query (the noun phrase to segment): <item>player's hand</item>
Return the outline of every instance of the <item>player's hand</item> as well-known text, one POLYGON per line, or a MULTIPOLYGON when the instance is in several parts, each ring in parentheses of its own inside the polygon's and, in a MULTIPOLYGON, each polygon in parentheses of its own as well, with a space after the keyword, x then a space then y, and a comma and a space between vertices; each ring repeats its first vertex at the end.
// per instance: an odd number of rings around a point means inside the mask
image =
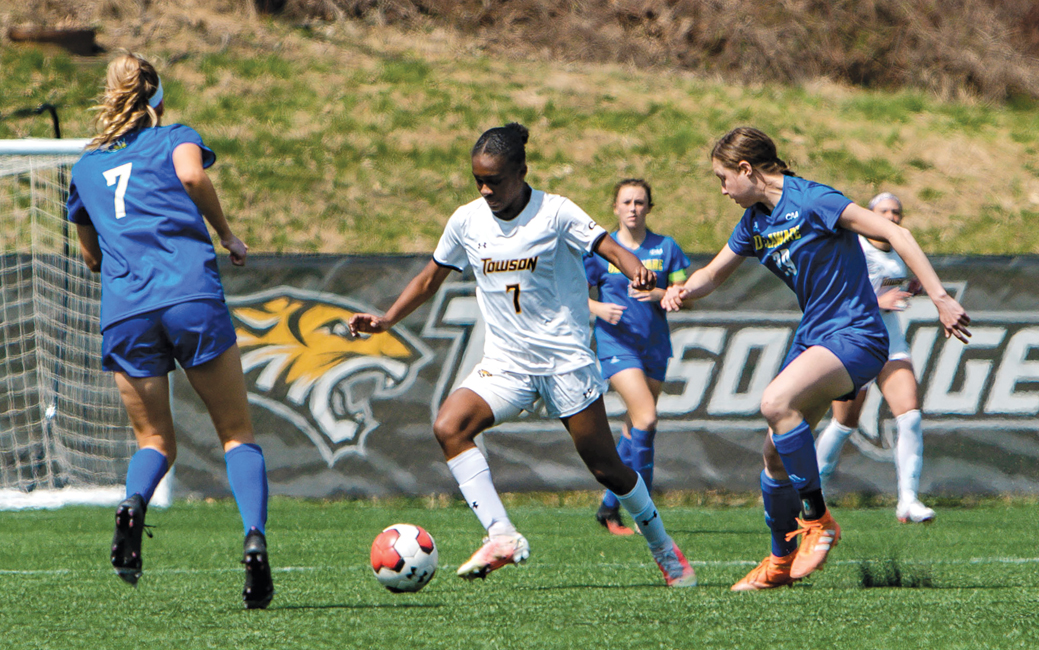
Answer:
POLYGON ((913 294, 905 291, 895 290, 891 290, 878 297, 878 304, 881 309, 887 311, 903 311, 908 305, 907 301, 913 294))
POLYGON ((968 338, 972 335, 966 326, 970 324, 970 318, 960 304, 949 295, 933 301, 938 309, 939 318, 944 330, 946 338, 954 336, 964 343, 968 343, 968 338))
POLYGON ((348 325, 351 335, 355 337, 361 334, 375 334, 383 332, 389 329, 389 324, 383 318, 365 313, 356 313, 351 318, 348 325))
POLYGON ((644 291, 650 291, 656 287, 656 274, 650 271, 640 264, 635 271, 634 275, 631 279, 629 286, 635 290, 644 291))
POLYGON ((236 266, 244 266, 246 261, 248 246, 235 236, 232 235, 225 239, 221 239, 221 245, 229 251, 232 264, 236 266))
POLYGON ((680 283, 667 288, 665 295, 661 302, 662 307, 669 312, 679 311, 682 308, 684 299, 689 295, 680 283))
POLYGON ((649 302, 653 301, 653 292, 656 290, 645 291, 641 291, 634 288, 629 285, 628 290, 628 296, 634 298, 640 302, 649 302))
POLYGON ((597 310, 596 316, 612 325, 616 325, 620 320, 626 307, 622 305, 611 303, 601 303, 597 310))

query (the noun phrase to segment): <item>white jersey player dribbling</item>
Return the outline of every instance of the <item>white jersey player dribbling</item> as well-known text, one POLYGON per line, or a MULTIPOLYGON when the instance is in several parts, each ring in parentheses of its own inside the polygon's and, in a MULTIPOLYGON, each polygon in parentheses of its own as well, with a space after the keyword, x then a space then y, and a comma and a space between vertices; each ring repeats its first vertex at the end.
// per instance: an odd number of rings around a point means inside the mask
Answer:
POLYGON ((477 280, 477 299, 487 327, 484 358, 471 375, 440 404, 432 429, 462 494, 487 533, 482 545, 456 572, 465 579, 483 578, 501 567, 526 561, 530 553, 528 542, 512 524, 491 479, 486 458, 473 440, 494 424, 531 408, 540 397, 549 415, 561 419, 587 467, 604 487, 613 491, 630 514, 639 521, 646 542, 668 586, 695 586, 696 574, 667 532, 642 477, 625 465, 617 453, 601 396, 605 386, 588 343, 590 322, 582 254, 595 252, 622 271, 635 289, 650 291, 657 277, 568 199, 532 189, 526 182, 525 146, 530 133, 524 126, 513 123, 484 132, 471 150, 472 173, 481 198, 461 207, 451 216, 431 261, 409 283, 383 316, 361 313, 351 316, 351 333, 383 334, 436 293, 451 271, 473 267, 477 280))
POLYGON ((592 251, 607 232, 569 199, 532 189, 530 201, 519 215, 508 221, 496 218, 482 198, 459 208, 451 218, 433 255, 435 262, 461 271, 472 266, 477 282, 477 300, 486 323, 484 358, 462 384, 488 401, 498 422, 530 407, 541 392, 550 417, 566 417, 582 409, 601 395, 605 386, 588 343, 590 335, 587 287, 581 255, 592 251), (563 376, 575 372, 574 381, 566 381, 563 376))

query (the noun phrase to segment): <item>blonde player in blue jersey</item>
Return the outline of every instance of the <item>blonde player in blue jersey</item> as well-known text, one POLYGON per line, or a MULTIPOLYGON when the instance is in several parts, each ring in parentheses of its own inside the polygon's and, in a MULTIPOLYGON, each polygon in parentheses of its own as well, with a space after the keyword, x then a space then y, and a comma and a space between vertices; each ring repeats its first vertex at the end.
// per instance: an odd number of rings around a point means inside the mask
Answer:
POLYGON ((266 549, 267 483, 263 451, 255 444, 236 336, 225 302, 213 245, 204 220, 212 225, 235 265, 244 265, 248 248, 232 233, 206 170, 216 159, 195 131, 184 125, 160 126, 164 109, 162 84, 153 66, 142 57, 127 53, 110 62, 98 122, 100 131, 72 169, 67 218, 76 224, 84 260, 90 269, 101 274, 102 369, 113 373, 139 446, 130 462, 126 482, 126 499, 117 508, 110 562, 122 579, 135 586, 142 573, 141 544, 147 506, 156 487, 176 458, 176 444, 170 407, 168 374, 178 361, 209 412, 224 449, 228 479, 241 513, 245 533, 243 560, 246 572, 243 598, 246 608, 266 608, 274 593, 266 549))
MULTIPOLYGON (((610 235, 617 243, 637 256, 646 268, 657 274, 656 287, 650 291, 633 291, 621 271, 598 255, 585 255, 585 269, 589 285, 597 287, 599 300, 589 300, 589 309, 597 318, 595 325, 596 351, 604 377, 624 400, 627 412, 617 450, 624 463, 639 473, 651 492, 653 483, 654 443, 657 421, 656 403, 661 391, 672 349, 666 313, 660 304, 668 285, 686 280, 686 270, 690 263, 674 239, 649 231, 645 223, 653 204, 651 187, 644 179, 629 178, 619 181, 614 188, 613 210, 618 219, 618 229, 610 235)), ((635 532, 622 523, 617 496, 608 490, 596 514, 596 520, 614 535, 631 535, 635 532)))
POLYGON ((711 293, 748 257, 755 257, 794 291, 804 314, 781 370, 764 391, 760 410, 768 423, 761 483, 766 519, 772 534, 772 554, 732 587, 733 591, 760 590, 790 584, 821 568, 842 534, 823 499, 812 431, 834 399, 849 400, 880 372, 888 358, 888 339, 857 236, 889 242, 915 274, 936 306, 945 334, 967 342, 969 318, 958 302, 948 295, 923 252, 907 230, 865 208, 856 205, 833 188, 793 176, 768 135, 749 127, 738 127, 721 138, 711 151, 712 166, 724 193, 745 210, 728 243, 708 265, 694 272, 684 284, 671 287, 663 302, 668 310, 680 309, 683 299, 699 299, 711 293))
MULTIPOLYGON (((882 318, 889 334, 890 344, 887 360, 876 381, 895 418, 897 437, 894 453, 897 481, 898 502, 895 516, 903 523, 925 523, 935 519, 935 512, 919 500, 919 483, 923 460, 923 438, 917 386, 910 351, 898 313, 906 308, 908 299, 913 295, 915 287, 909 285, 905 263, 887 242, 868 239, 860 236, 859 242, 865 256, 871 284, 877 296, 882 318)), ((857 427, 867 391, 864 387, 853 400, 833 403, 833 418, 817 439, 816 446, 821 478, 824 486, 835 471, 843 445, 857 427)), ((871 199, 868 208, 899 226, 903 218, 902 202, 893 194, 885 191, 871 199)))
POLYGON ((621 461, 615 449, 602 398, 604 383, 589 345, 588 291, 581 255, 596 251, 624 272, 636 289, 652 290, 656 276, 617 243, 581 209, 566 198, 532 189, 526 182, 525 146, 529 135, 526 127, 513 123, 484 132, 471 150, 471 167, 480 198, 454 211, 429 263, 406 287, 384 316, 354 314, 349 325, 353 334, 385 332, 435 294, 450 273, 472 267, 477 281, 477 300, 486 324, 485 356, 470 375, 442 404, 432 427, 460 491, 488 534, 482 545, 456 572, 465 579, 484 578, 495 569, 526 561, 530 552, 528 542, 512 524, 492 482, 487 460, 473 441, 479 433, 534 406, 540 397, 549 415, 561 419, 583 461, 600 483, 617 494, 621 503, 638 522, 668 586, 695 586, 695 572, 666 532, 643 479, 621 461))

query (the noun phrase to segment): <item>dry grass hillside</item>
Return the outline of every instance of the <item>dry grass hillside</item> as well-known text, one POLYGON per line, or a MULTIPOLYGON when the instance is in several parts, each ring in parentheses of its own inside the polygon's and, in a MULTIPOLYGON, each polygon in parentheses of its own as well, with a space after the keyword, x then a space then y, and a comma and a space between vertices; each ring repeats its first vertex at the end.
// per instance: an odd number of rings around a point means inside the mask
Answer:
MULTIPOLYGON (((481 130, 515 119, 531 126, 531 180, 537 187, 569 196, 607 225, 608 190, 619 176, 644 175, 655 184, 654 228, 675 236, 688 251, 712 251, 725 241, 739 210, 720 194, 705 157, 713 139, 736 124, 752 123, 774 134, 784 155, 802 175, 834 185, 861 203, 878 190, 892 190, 904 197, 911 227, 929 251, 949 253, 1039 253, 1039 112, 1033 96, 1027 2, 963 2, 958 23, 926 2, 676 2, 585 0, 562 11, 532 0, 501 2, 290 0, 267 3, 277 13, 263 14, 247 0, 32 0, 0 8, 0 28, 32 24, 96 27, 101 47, 138 50, 156 61, 167 87, 168 119, 193 125, 221 157, 213 173, 225 205, 254 250, 293 252, 411 252, 431 250, 454 206, 474 198, 466 152, 481 130), (910 48, 898 25, 922 15, 931 6, 930 23, 946 49, 910 48), (962 84, 914 61, 926 55, 937 61, 974 62, 962 84), (855 68, 838 53, 852 46, 852 51, 891 53, 902 65, 864 53, 858 79, 841 71, 855 68), (827 28, 827 12, 873 26, 877 29, 827 28), (726 37, 709 48, 703 36, 711 26, 726 37), (774 44, 792 40, 802 49, 786 51, 774 44), (1001 32, 996 18, 1019 21, 1001 32), (687 10, 702 18, 683 22, 687 10)), ((0 113, 45 100, 61 106, 67 138, 93 134, 88 109, 98 90, 106 57, 78 57, 3 41, 0 46, 0 113)), ((47 136, 49 123, 0 121, 0 137, 47 136)))

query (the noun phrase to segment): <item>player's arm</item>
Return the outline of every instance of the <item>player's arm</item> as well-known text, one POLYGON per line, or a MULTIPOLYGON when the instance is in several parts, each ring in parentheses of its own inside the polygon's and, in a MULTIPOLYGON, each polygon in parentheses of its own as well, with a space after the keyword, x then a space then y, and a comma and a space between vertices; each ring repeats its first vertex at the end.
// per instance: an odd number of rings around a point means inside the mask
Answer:
POLYGON ((720 286, 735 270, 745 258, 735 253, 727 244, 707 265, 693 272, 684 283, 671 285, 662 301, 662 306, 668 311, 676 311, 682 307, 682 302, 688 299, 695 300, 707 296, 720 286))
POLYGON ((838 224, 845 229, 868 238, 888 242, 914 274, 938 310, 940 321, 944 329, 946 337, 953 336, 965 343, 971 334, 967 328, 970 322, 970 318, 960 304, 946 292, 939 278, 927 258, 910 231, 867 209, 852 203, 841 214, 838 224))
POLYGON ((103 255, 99 243, 97 231, 91 224, 76 224, 80 247, 84 261, 89 269, 95 273, 101 272, 101 263, 103 255))
POLYGON ((649 291, 656 287, 656 275, 647 269, 635 255, 621 246, 610 236, 603 236, 599 241, 594 251, 611 263, 629 279, 633 288, 640 291, 649 291))
POLYGON ((372 334, 387 331, 435 294, 453 269, 439 264, 433 259, 413 278, 393 304, 382 317, 364 313, 353 314, 349 322, 349 328, 352 334, 367 333, 372 334))
POLYGON ((238 266, 244 266, 248 248, 244 243, 233 234, 224 214, 214 187, 203 166, 202 151, 198 145, 186 141, 175 148, 172 155, 175 171, 185 190, 205 218, 215 230, 223 247, 229 251, 232 263, 238 266))

